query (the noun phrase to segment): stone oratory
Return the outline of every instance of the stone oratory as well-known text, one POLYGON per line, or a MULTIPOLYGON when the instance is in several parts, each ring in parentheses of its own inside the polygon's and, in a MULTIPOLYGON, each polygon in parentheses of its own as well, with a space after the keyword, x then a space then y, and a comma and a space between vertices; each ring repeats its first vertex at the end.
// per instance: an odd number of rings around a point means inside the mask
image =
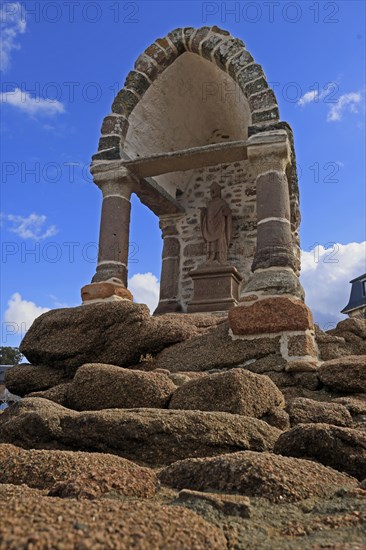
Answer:
POLYGON ((253 339, 266 335, 278 336, 282 356, 291 363, 294 371, 315 368, 317 357, 312 316, 304 301, 304 293, 300 283, 299 196, 293 135, 289 123, 281 121, 275 94, 268 84, 262 67, 256 63, 242 41, 217 27, 180 28, 157 40, 140 55, 113 103, 111 112, 103 121, 98 151, 92 158, 91 173, 103 195, 98 264, 92 282, 82 288, 83 304, 107 300, 133 300, 127 282, 131 194, 135 193, 143 203, 159 217, 163 241, 160 298, 156 313, 228 312, 231 337, 253 339))

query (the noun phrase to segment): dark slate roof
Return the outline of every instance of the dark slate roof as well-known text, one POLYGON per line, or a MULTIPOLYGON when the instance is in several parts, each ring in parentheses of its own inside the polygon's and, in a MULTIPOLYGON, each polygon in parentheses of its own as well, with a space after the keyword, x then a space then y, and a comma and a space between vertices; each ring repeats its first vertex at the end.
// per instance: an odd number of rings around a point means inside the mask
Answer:
POLYGON ((365 280, 366 278, 366 273, 362 275, 361 275, 354 279, 349 282, 352 283, 362 280, 365 280))
POLYGON ((342 309, 341 313, 347 313, 350 311, 363 306, 366 306, 366 284, 363 284, 366 279, 366 273, 350 281, 351 285, 352 283, 350 298, 348 303, 346 307, 342 309))

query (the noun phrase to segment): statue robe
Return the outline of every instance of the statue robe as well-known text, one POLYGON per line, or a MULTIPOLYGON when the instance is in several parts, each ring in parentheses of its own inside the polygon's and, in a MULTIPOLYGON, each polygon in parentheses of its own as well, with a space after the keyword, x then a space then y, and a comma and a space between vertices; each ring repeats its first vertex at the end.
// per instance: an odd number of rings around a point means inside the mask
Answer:
POLYGON ((207 206, 208 207, 201 210, 201 229, 203 237, 207 244, 208 252, 208 261, 216 259, 221 263, 225 263, 227 259, 227 253, 228 247, 231 241, 231 231, 232 227, 231 216, 231 211, 225 200, 221 198, 211 199, 207 206))

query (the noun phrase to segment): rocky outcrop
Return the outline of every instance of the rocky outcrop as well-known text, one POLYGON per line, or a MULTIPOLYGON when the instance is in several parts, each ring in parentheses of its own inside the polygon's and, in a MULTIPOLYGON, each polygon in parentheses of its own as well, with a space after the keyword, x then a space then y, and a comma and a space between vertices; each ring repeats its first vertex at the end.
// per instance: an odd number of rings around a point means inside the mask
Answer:
POLYGON ((191 380, 195 378, 199 378, 201 376, 205 376, 205 373, 201 372, 170 372, 165 369, 155 369, 159 372, 164 372, 169 374, 169 377, 176 386, 182 386, 191 380))
POLYGON ((338 323, 336 327, 326 332, 321 331, 317 326, 316 335, 316 339, 318 346, 321 360, 326 361, 349 355, 366 355, 366 319, 348 318, 338 323))
POLYGON ((8 390, 15 395, 22 397, 32 392, 43 391, 60 384, 70 381, 73 375, 66 369, 61 368, 56 370, 47 366, 41 366, 26 364, 20 364, 6 370, 5 384, 8 390))
POLYGON ((169 407, 173 409, 210 411, 220 411, 258 418, 262 417, 272 410, 280 405, 284 406, 283 396, 276 386, 267 376, 254 374, 243 369, 235 368, 223 373, 207 375, 188 382, 176 390, 172 397, 169 407))
POLYGON ((239 339, 233 340, 229 335, 229 325, 225 322, 207 333, 200 336, 180 343, 165 349, 156 357, 156 366, 173 372, 190 371, 204 371, 221 368, 228 368, 239 365, 244 367, 247 360, 250 364, 254 360, 269 355, 278 353, 280 348, 279 338, 259 338, 255 340, 245 340, 239 339))
POLYGON ((178 343, 203 333, 221 321, 221 317, 198 315, 164 315, 157 317, 151 317, 147 306, 126 300, 115 302, 103 302, 70 308, 51 310, 36 319, 26 334, 20 346, 22 352, 31 363, 47 365, 53 367, 67 367, 75 369, 85 363, 102 363, 123 366, 128 366, 139 362, 144 355, 157 353, 167 346, 178 343))
POLYGON ((280 372, 285 370, 287 362, 278 352, 274 354, 269 355, 255 359, 249 360, 245 362, 245 368, 248 370, 257 374, 266 374, 269 372, 280 372))
POLYGON ((344 338, 338 336, 332 335, 327 332, 322 331, 316 324, 315 327, 315 337, 319 352, 319 357, 322 361, 326 361, 331 359, 338 358, 344 356, 349 355, 350 352, 344 338))
POLYGON ((338 403, 344 405, 353 417, 355 417, 362 415, 366 415, 366 394, 354 394, 351 396, 337 397, 333 399, 333 403, 338 403))
POLYGON ((155 466, 163 465, 189 457, 212 456, 233 451, 245 450, 270 451, 281 432, 258 419, 220 412, 183 411, 151 409, 134 409, 130 410, 114 409, 99 411, 75 412, 41 398, 27 398, 10 408, 0 415, 0 442, 14 444, 25 448, 83 450, 115 454, 139 463, 155 466))
POLYGON ((52 450, 25 450, 12 445, 0 444, 0 484, 26 485, 33 488, 50 490, 52 494, 59 496, 94 498, 106 493, 112 492, 126 496, 145 498, 151 497, 155 495, 158 485, 157 477, 151 469, 141 467, 123 458, 107 454, 75 452, 52 450))
POLYGON ((340 404, 315 401, 310 399, 302 398, 297 398, 290 403, 287 408, 292 426, 302 423, 323 423, 346 427, 352 426, 353 422, 352 417, 346 407, 340 404))
POLYGON ((178 502, 184 505, 197 504, 208 504, 223 514, 234 516, 239 516, 246 519, 250 518, 250 502, 249 498, 238 495, 211 493, 204 491, 195 491, 188 489, 182 489, 178 495, 178 502))
POLYGON ((176 386, 167 374, 159 372, 144 372, 126 369, 117 366, 98 364, 86 364, 79 368, 69 389, 68 400, 70 407, 80 411, 87 410, 97 410, 113 408, 167 408, 172 393, 176 390, 176 386))
POLYGON ((167 467, 160 472, 159 477, 163 484, 180 489, 192 489, 202 491, 212 490, 230 493, 234 492, 253 497, 263 497, 273 502, 295 501, 315 496, 324 496, 332 494, 340 487, 353 488, 358 485, 355 479, 319 464, 305 460, 283 457, 269 453, 240 452, 212 458, 190 459, 177 462, 167 467))
POLYGON ((40 397, 52 401, 65 407, 70 407, 69 400, 69 391, 71 387, 72 383, 68 381, 68 383, 59 384, 47 390, 43 391, 32 392, 26 395, 29 397, 40 397))
POLYGON ((65 549, 78 548, 98 550, 113 549, 127 550, 131 549, 138 550, 208 550, 222 550, 228 547, 222 530, 193 512, 180 506, 169 506, 154 502, 127 501, 102 499, 93 501, 70 499, 66 500, 45 496, 36 489, 11 485, 0 485, 1 547, 6 548, 50 548, 65 549))
POLYGON ((318 375, 321 382, 332 390, 336 391, 349 393, 366 392, 366 355, 354 355, 352 356, 342 357, 324 362, 319 369, 318 375))
MULTIPOLYGON (((335 328, 328 331, 327 334, 328 334, 344 338, 348 345, 352 347, 361 348, 365 349, 366 343, 366 319, 354 318, 348 318, 344 320, 339 322, 335 328), (363 347, 361 341, 365 342, 363 347)), ((363 354, 362 349, 358 352, 363 354)))
POLYGON ((297 387, 303 389, 312 390, 316 390, 321 387, 321 383, 320 383, 316 372, 267 372, 266 375, 270 377, 273 382, 281 389, 291 387, 297 387))
POLYGON ((341 427, 325 424, 301 424, 282 434, 276 443, 274 450, 278 454, 315 460, 340 471, 342 471, 361 480, 366 477, 366 433, 355 429, 341 427))
POLYGON ((284 409, 280 407, 276 407, 272 409, 261 418, 265 422, 281 430, 287 430, 290 426, 290 422, 288 413, 284 409))

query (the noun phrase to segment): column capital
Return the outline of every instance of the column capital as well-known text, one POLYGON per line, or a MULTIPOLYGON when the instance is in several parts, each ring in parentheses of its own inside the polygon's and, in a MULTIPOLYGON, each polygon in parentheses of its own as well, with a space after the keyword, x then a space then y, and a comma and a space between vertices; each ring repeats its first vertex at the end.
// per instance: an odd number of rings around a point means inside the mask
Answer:
POLYGON ((119 162, 93 162, 90 169, 94 182, 102 191, 104 197, 112 195, 118 195, 128 199, 136 186, 139 184, 139 178, 126 168, 121 166, 119 162))
POLYGON ((183 216, 181 214, 177 215, 167 214, 169 215, 161 215, 159 218, 159 226, 162 232, 163 236, 163 238, 168 235, 177 235, 178 233, 177 225, 183 216))
POLYGON ((257 176, 268 171, 274 171, 285 172, 287 165, 291 163, 291 149, 288 137, 285 130, 273 130, 271 131, 258 133, 250 137, 247 142, 247 152, 248 158, 254 169, 257 176))

